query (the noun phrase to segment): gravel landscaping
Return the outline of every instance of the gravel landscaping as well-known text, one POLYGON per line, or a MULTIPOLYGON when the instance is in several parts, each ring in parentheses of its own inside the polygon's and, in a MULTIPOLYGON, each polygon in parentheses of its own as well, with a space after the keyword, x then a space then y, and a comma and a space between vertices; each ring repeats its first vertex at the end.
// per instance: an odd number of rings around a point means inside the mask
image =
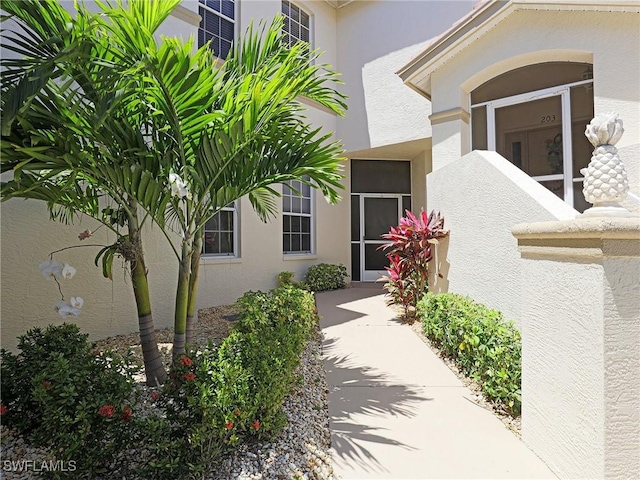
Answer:
MULTIPOLYGON (((288 419, 288 424, 276 439, 268 443, 255 442, 243 444, 216 464, 214 471, 204 476, 202 480, 334 480, 330 454, 330 441, 326 375, 322 360, 322 334, 318 327, 302 353, 301 364, 296 372, 299 380, 282 407, 288 419)), ((200 345, 205 345, 209 339, 218 344, 229 333, 231 322, 224 318, 237 313, 231 305, 200 310, 195 341, 200 345)), ((2 441, 2 461, 33 460, 37 465, 53 457, 44 450, 33 447, 3 425, 1 431, 2 441)), ((141 354, 137 333, 114 337, 97 342, 98 349, 112 349, 124 354, 129 348, 141 365, 141 354)), ((170 349, 173 333, 171 329, 158 330, 158 341, 167 366, 171 359, 170 349)), ((0 477, 7 480, 40 478, 31 471, 18 472, 2 469, 0 477)), ((138 388, 142 390, 143 398, 147 399, 155 389, 143 385, 144 376, 140 375, 138 388)), ((141 415, 150 414, 154 408, 151 400, 143 402, 142 411, 135 413, 141 415)), ((122 454, 144 461, 145 455, 143 451, 130 450, 122 454)), ((117 465, 114 469, 103 476, 101 480, 126 478, 117 474, 117 465)))

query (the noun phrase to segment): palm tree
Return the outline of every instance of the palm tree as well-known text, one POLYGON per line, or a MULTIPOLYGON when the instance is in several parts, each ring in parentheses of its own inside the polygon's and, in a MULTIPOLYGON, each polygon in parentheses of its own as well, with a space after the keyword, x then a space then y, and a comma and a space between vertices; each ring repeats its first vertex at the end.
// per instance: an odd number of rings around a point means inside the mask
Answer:
MULTIPOLYGON (((54 0, 28 2, 7 0, 2 7, 16 22, 19 29, 13 30, 5 47, 23 57, 19 59, 3 59, 2 84, 2 172, 13 171, 14 178, 2 186, 3 201, 16 197, 39 199, 48 203, 52 217, 68 221, 76 214, 83 213, 96 219, 116 234, 116 242, 101 251, 104 275, 111 278, 111 267, 115 253, 120 255, 128 262, 138 315, 138 320, 147 384, 158 385, 164 382, 166 374, 158 348, 153 319, 141 235, 142 228, 149 215, 140 210, 138 198, 147 196, 162 209, 163 186, 153 180, 158 168, 144 135, 145 113, 126 99, 131 90, 132 77, 123 74, 128 69, 135 68, 135 62, 121 56, 109 43, 108 37, 98 34, 101 20, 81 7, 75 19, 54 0), (129 176, 136 178, 137 182, 131 182, 129 176)), ((159 26, 176 4, 160 3, 154 15, 146 17, 159 26)))
MULTIPOLYGON (((339 200, 341 146, 305 123, 299 97, 307 97, 342 115, 344 109, 343 97, 331 86, 337 75, 331 68, 318 62, 318 52, 310 52, 304 43, 288 48, 281 40, 282 20, 278 17, 266 32, 255 32, 251 26, 222 69, 216 68, 216 58, 207 44, 192 55, 192 44, 166 38, 159 44, 153 35, 163 16, 165 2, 131 2, 127 5, 103 6, 103 19, 82 13, 83 25, 91 25, 73 40, 82 46, 86 35, 99 48, 79 48, 88 52, 79 62, 90 67, 78 67, 76 57, 62 59, 71 72, 81 71, 79 76, 68 75, 82 87, 88 82, 92 95, 85 101, 86 91, 81 91, 82 100, 68 108, 70 112, 61 123, 66 134, 69 120, 75 123, 78 116, 88 119, 87 125, 103 125, 105 133, 82 129, 73 143, 67 134, 43 146, 44 151, 56 145, 55 158, 72 157, 74 165, 66 169, 49 154, 19 146, 15 140, 5 147, 16 158, 12 168, 38 176, 34 184, 51 181, 52 175, 41 169, 53 170, 58 175, 76 172, 76 180, 93 184, 95 189, 111 196, 129 217, 137 205, 159 226, 170 243, 179 263, 175 312, 174 357, 185 351, 185 343, 190 343, 197 296, 198 270, 205 223, 223 207, 247 194, 258 215, 265 221, 276 212, 274 184, 300 178, 323 193, 330 203, 339 200), (85 112, 84 103, 99 112, 97 117, 85 112), (179 243, 173 244, 172 232, 179 232, 179 243), (111 93, 97 93, 106 86, 111 93), (112 164, 97 161, 101 157, 112 164)), ((23 100, 11 109, 26 118, 29 133, 13 128, 20 140, 39 134, 32 129, 31 116, 38 118, 43 108, 49 116, 54 109, 41 100, 52 87, 50 82, 40 89, 36 109, 23 100)), ((27 98, 20 83, 15 88, 17 98, 27 98)), ((35 191, 21 186, 13 191, 35 191)))

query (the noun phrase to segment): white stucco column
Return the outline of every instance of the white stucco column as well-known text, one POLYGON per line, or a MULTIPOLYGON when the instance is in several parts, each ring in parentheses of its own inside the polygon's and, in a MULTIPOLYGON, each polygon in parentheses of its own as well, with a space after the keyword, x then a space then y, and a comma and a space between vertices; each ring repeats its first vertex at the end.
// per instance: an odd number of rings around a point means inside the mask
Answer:
POLYGON ((522 370, 522 438, 549 466, 560 478, 621 479, 640 478, 640 218, 594 218, 582 217, 575 220, 517 225, 512 232, 517 239, 521 258, 521 322, 523 347, 522 370))
POLYGON ((432 136, 433 140, 432 155, 433 160, 432 169, 434 171, 447 165, 459 159, 470 151, 469 132, 469 127, 470 117, 468 112, 461 108, 455 108, 448 110, 434 113, 429 117, 432 127, 432 136))

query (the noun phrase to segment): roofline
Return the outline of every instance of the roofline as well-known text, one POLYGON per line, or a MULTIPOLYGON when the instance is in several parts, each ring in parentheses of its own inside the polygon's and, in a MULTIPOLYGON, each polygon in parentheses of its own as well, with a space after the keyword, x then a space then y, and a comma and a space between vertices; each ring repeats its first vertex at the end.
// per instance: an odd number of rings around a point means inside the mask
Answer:
POLYGON ((594 10, 640 12, 640 5, 638 0, 491 0, 478 7, 444 33, 404 66, 396 72, 406 85, 431 101, 430 86, 426 92, 415 82, 416 78, 427 69, 433 71, 450 57, 451 51, 455 46, 463 43, 471 36, 479 31, 487 30, 493 26, 488 24, 490 20, 495 25, 517 10, 526 9, 581 10, 585 9, 594 10))

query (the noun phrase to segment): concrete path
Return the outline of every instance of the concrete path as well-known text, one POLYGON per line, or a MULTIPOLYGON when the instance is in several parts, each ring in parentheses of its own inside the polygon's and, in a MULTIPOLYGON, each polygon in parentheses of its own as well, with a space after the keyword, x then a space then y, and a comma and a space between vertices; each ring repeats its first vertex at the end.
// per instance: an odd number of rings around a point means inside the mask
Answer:
POLYGON ((342 480, 361 479, 551 479, 556 478, 540 459, 536 456, 490 412, 470 401, 470 392, 410 328, 399 323, 391 309, 386 307, 380 284, 317 294, 317 301, 323 331, 325 335, 324 358, 329 384, 329 409, 334 468, 342 480))

